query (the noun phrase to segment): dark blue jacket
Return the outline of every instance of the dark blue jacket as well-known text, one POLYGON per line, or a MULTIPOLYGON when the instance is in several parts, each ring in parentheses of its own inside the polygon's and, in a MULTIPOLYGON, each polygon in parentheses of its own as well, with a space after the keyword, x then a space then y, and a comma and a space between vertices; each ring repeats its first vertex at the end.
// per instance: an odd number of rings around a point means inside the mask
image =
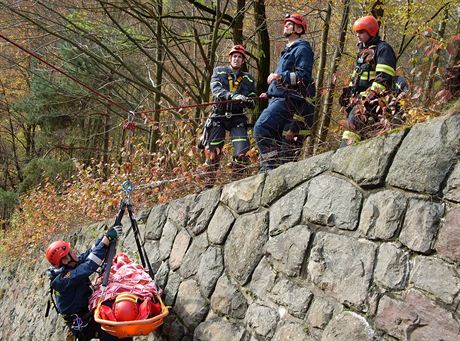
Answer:
MULTIPOLYGON (((227 66, 219 66, 214 69, 211 79, 211 88, 213 97, 213 101, 226 100, 232 99, 232 95, 239 94, 249 97, 253 97, 256 96, 256 84, 254 78, 249 73, 240 71, 236 75, 232 68, 227 66), (231 92, 230 82, 237 86, 235 90, 231 92)), ((254 104, 250 102, 245 103, 235 102, 213 106, 213 113, 222 114, 226 112, 237 114, 243 113, 246 107, 252 107, 254 104)))
POLYGON ((352 76, 352 84, 354 94, 362 92, 370 88, 371 90, 380 91, 391 90, 393 86, 393 81, 396 74, 396 57, 393 48, 387 43, 377 36, 371 38, 367 44, 360 43, 358 46, 359 51, 356 58, 354 72, 352 76))
POLYGON ((282 53, 277 65, 275 72, 276 73, 281 75, 282 79, 278 81, 272 81, 270 85, 267 93, 269 97, 288 98, 304 98, 309 95, 307 90, 309 85, 312 81, 312 72, 314 55, 310 44, 306 41, 299 39, 290 46, 286 47, 282 53))
POLYGON ((63 271, 60 271, 58 275, 51 281, 51 286, 55 293, 55 299, 57 308, 60 314, 67 315, 77 313, 88 312, 88 299, 92 293, 91 282, 89 278, 102 264, 106 254, 108 247, 101 242, 102 238, 97 240, 94 246, 79 256, 77 266, 73 269, 64 267, 63 271))

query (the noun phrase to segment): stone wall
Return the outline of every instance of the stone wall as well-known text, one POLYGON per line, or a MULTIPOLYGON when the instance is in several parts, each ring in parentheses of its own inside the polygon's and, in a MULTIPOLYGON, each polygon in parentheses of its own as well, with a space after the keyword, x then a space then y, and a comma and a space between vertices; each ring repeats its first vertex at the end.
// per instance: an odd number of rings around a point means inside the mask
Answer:
MULTIPOLYGON (((372 139, 364 143, 316 156, 301 162, 285 165, 267 174, 262 174, 155 207, 148 211, 138 212, 140 227, 152 263, 161 263, 156 280, 164 289, 164 301, 173 308, 160 333, 150 335, 147 340, 394 340, 460 340, 460 288, 460 114, 443 117, 415 126, 410 130, 372 139)), ((47 284, 40 272, 47 268, 42 258, 36 262, 17 264, 0 271, 0 340, 63 340, 63 323, 53 310, 49 319, 44 319, 44 305, 47 299, 47 284)), ((102 231, 102 224, 96 224, 75 232, 71 239, 81 251, 102 231)), ((123 251, 135 252, 132 234, 128 233, 122 244, 123 251)))

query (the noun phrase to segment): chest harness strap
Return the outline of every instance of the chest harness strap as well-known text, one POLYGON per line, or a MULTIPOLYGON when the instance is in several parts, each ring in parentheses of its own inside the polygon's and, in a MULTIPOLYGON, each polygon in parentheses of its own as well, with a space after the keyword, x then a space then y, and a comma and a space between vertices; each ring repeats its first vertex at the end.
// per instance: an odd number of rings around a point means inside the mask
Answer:
POLYGON ((233 77, 231 73, 230 72, 227 76, 229 84, 229 91, 233 94, 235 93, 239 86, 243 78, 242 74, 238 76, 235 81, 233 81, 233 77))

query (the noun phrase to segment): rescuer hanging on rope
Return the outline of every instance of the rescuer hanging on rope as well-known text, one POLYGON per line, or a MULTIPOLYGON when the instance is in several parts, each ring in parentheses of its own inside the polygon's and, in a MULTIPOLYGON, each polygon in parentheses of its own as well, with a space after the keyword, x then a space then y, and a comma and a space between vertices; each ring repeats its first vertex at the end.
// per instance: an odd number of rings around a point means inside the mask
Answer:
MULTIPOLYGON (((67 241, 56 241, 50 244, 45 253, 46 257, 53 267, 47 270, 47 274, 50 280, 50 285, 55 298, 52 297, 56 309, 63 317, 67 326, 74 336, 79 340, 90 340, 97 337, 101 340, 119 340, 119 339, 103 331, 100 326, 93 320, 93 313, 88 310, 88 300, 92 293, 92 289, 90 277, 102 264, 108 250, 109 244, 120 236, 122 232, 122 226, 114 226, 107 230, 103 237, 98 239, 93 247, 88 250, 77 257, 76 253, 67 241)), ((133 340, 129 338, 127 340, 133 340)))
POLYGON ((233 161, 232 165, 233 171, 237 173, 242 171, 249 161, 247 153, 250 148, 246 124, 247 124, 246 109, 254 107, 254 100, 247 98, 256 96, 255 80, 249 73, 241 71, 241 69, 246 60, 247 56, 244 45, 234 45, 228 53, 229 66, 221 66, 214 69, 211 79, 211 88, 214 101, 223 101, 223 103, 213 105, 211 115, 207 120, 201 137, 199 143, 199 147, 204 148, 206 172, 205 179, 206 187, 212 187, 216 179, 216 172, 218 168, 224 144, 225 136, 226 131, 230 131, 233 148, 233 161))
POLYGON ((254 126, 254 136, 260 152, 260 163, 262 172, 270 170, 285 162, 295 160, 305 138, 310 135, 313 122, 313 114, 314 108, 310 99, 316 91, 312 81, 313 52, 309 43, 300 37, 307 32, 307 20, 301 15, 296 13, 285 16, 283 33, 288 42, 278 62, 275 72, 270 74, 267 80, 269 86, 267 94, 262 94, 260 98, 269 97, 268 107, 264 110, 254 126))
POLYGON ((345 108, 347 115, 347 122, 342 137, 341 147, 349 145, 371 136, 372 125, 380 121, 384 118, 386 102, 384 95, 393 90, 394 80, 396 73, 396 57, 392 47, 378 36, 379 25, 377 20, 372 16, 367 16, 357 19, 352 27, 358 39, 358 52, 355 63, 355 68, 350 86, 345 88, 339 100, 340 105, 345 108))

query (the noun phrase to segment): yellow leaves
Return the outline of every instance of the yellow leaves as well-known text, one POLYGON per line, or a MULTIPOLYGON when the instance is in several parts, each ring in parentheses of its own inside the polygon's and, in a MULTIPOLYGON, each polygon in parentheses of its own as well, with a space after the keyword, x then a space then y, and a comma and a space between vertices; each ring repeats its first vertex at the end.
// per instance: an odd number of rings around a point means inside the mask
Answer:
POLYGON ((427 110, 423 108, 417 107, 415 107, 407 110, 408 118, 406 124, 407 125, 412 125, 418 123, 424 122, 433 117, 436 117, 440 115, 438 112, 427 110))
MULTIPOLYGON (((40 256, 50 241, 63 233, 91 222, 114 218, 124 194, 120 187, 126 179, 124 162, 105 165, 98 161, 87 165, 81 162, 75 162, 75 174, 69 181, 63 181, 57 189, 50 179, 38 187, 21 196, 19 208, 14 212, 10 229, 1 234, 0 258, 28 256, 31 252, 39 250, 40 256), (104 172, 108 167, 109 173, 104 172)), ((159 136, 162 144, 155 153, 149 153, 144 147, 146 142, 132 138, 133 147, 129 155, 130 172, 129 178, 133 185, 140 189, 133 190, 130 195, 135 210, 182 197, 198 190, 204 185, 202 177, 203 169, 199 166, 204 162, 202 153, 194 147, 196 139, 195 130, 188 124, 177 125, 181 131, 174 130, 173 135, 169 129, 162 129, 159 136), (160 186, 156 185, 162 181, 160 186)), ((229 181, 231 174, 230 163, 227 167, 224 158, 232 158, 230 144, 218 152, 223 159, 219 173, 219 181, 229 181)), ((247 154, 256 164, 258 155, 254 147, 247 154)))

